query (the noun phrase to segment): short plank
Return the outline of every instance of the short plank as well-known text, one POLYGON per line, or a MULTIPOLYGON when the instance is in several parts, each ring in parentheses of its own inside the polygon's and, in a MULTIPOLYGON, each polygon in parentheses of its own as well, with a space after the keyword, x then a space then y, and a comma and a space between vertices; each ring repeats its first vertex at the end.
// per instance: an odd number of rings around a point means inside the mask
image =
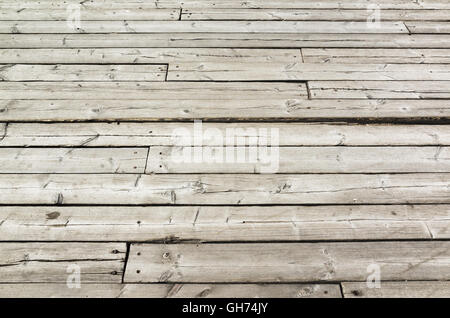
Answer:
MULTIPOLYGON (((77 100, 82 99, 89 100, 126 100, 127 104, 131 100, 159 100, 159 104, 168 104, 167 100, 177 100, 179 104, 172 107, 182 109, 182 113, 186 113, 181 100, 208 100, 207 107, 211 107, 212 100, 215 104, 221 100, 266 100, 277 100, 286 103, 288 99, 307 99, 307 91, 305 83, 267 83, 261 82, 249 83, 241 82, 219 83, 207 83, 185 82, 181 83, 155 82, 105 82, 91 83, 79 82, 65 83, 61 82, 55 83, 51 82, 29 83, 8 83, 0 81, 0 100, 16 99, 20 100, 35 99, 45 99, 52 100, 65 99, 64 103, 71 103, 67 100, 77 100)), ((6 101, 12 108, 14 103, 22 103, 19 101, 6 101)), ((147 103, 147 111, 153 111, 147 103)), ((77 105, 81 106, 80 102, 74 101, 77 105)), ((186 103, 192 106, 192 101, 186 103)), ((139 69, 142 65, 136 65, 139 69)), ((245 103, 240 107, 246 107, 245 103)), ((3 108, 7 105, 2 103, 3 108)), ((100 106, 96 109, 104 108, 100 106)))
MULTIPOLYGON (((351 2, 339 0, 306 0, 298 1, 272 0, 250 0, 246 1, 226 0, 160 0, 155 1, 137 0, 130 1, 118 0, 111 1, 101 0, 91 0, 88 2, 83 2, 83 6, 92 7, 99 7, 128 8, 132 6, 140 6, 145 5, 149 8, 184 8, 188 9, 197 8, 251 8, 255 9, 266 8, 316 9, 322 9, 326 8, 333 9, 358 9, 365 8, 368 4, 367 0, 356 0, 351 2)), ((406 0, 377 0, 373 3, 378 5, 383 9, 450 9, 450 4, 445 0, 424 0, 413 2, 406 0)), ((34 8, 38 7, 51 8, 65 7, 68 4, 79 4, 81 0, 67 0, 63 3, 55 0, 42 0, 38 2, 31 0, 24 0, 19 2, 12 0, 2 0, 2 5, 9 8, 34 8)))
POLYGON ((368 288, 366 282, 362 283, 356 282, 342 282, 342 286, 345 298, 422 298, 450 298, 450 281, 406 281, 404 282, 381 282, 381 288, 368 288))
POLYGON ((0 284, 0 297, 5 298, 117 298, 342 298, 340 288, 338 284, 82 284, 80 289, 76 288, 69 289, 66 284, 0 284))
POLYGON ((367 280, 369 266, 375 264, 380 266, 383 280, 446 280, 450 274, 450 242, 407 242, 307 243, 258 243, 236 244, 178 244, 174 245, 132 244, 124 278, 125 282, 295 282, 318 281, 367 280))
POLYGON ((196 61, 211 62, 228 62, 232 61, 239 62, 277 62, 292 63, 301 61, 301 56, 300 49, 244 49, 188 48, 100 48, 96 49, 0 49, 0 63, 43 63, 56 63, 108 64, 121 63, 141 64, 152 63, 192 62, 196 61))
POLYGON ((144 172, 146 163, 148 150, 145 148, 0 148, 0 173, 140 173, 144 172))
POLYGON ((5 283, 21 283, 28 282, 37 283, 41 282, 52 283, 65 283, 75 271, 75 266, 79 266, 81 277, 81 283, 91 283, 95 282, 108 283, 117 283, 121 281, 121 275, 124 269, 124 265, 126 250, 126 243, 65 243, 0 243, 0 282, 5 283))
POLYGON ((305 48, 302 51, 303 59, 305 63, 349 64, 393 64, 397 63, 420 64, 450 63, 450 50, 446 49, 361 49, 335 49, 327 48, 323 49, 305 48))
MULTIPOLYGON (((450 81, 309 81, 309 87, 312 98, 319 99, 446 99, 450 98, 450 81)), ((408 104, 404 104, 404 110, 408 112, 408 104)), ((449 111, 441 109, 439 113, 446 113, 449 111)))
POLYGON ((195 206, 191 207, 41 207, 0 207, 0 241, 31 241, 104 241, 167 242, 192 241, 203 242, 246 241, 250 242, 259 241, 356 240, 417 239, 441 239, 450 238, 450 231, 445 233, 440 230, 450 225, 449 215, 450 211, 449 205, 365 205, 340 206, 324 206, 232 207, 195 206))
POLYGON ((123 34, 67 34, 0 34, 0 48, 121 48, 125 47, 144 48, 156 47, 175 48, 209 48, 213 47, 218 48, 318 48, 324 47, 341 48, 450 48, 450 34, 346 34, 286 33, 161 33, 137 34, 133 33, 123 34))
MULTIPOLYGON (((337 90, 334 96, 332 92, 333 88, 326 90, 322 83, 312 82, 310 86, 315 100, 305 100, 304 84, 290 83, 256 83, 262 86, 253 90, 255 83, 244 84, 230 83, 198 83, 194 85, 184 82, 165 82, 163 87, 150 86, 146 83, 131 89, 133 85, 124 85, 123 81, 114 92, 113 86, 99 85, 85 85, 91 83, 80 83, 81 87, 59 85, 41 85, 42 89, 35 83, 27 83, 22 86, 15 86, 9 91, 0 81, 0 93, 4 93, 4 98, 20 98, 0 100, 0 121, 77 121, 88 120, 107 121, 126 120, 145 121, 168 120, 253 120, 304 120, 333 119, 352 120, 364 118, 371 119, 401 118, 415 120, 422 120, 433 117, 446 118, 450 117, 450 107, 446 100, 418 100, 422 98, 432 98, 439 94, 433 93, 431 85, 429 93, 410 92, 399 95, 417 100, 378 100, 368 92, 363 89, 348 92, 348 88, 337 90), (197 92, 199 100, 188 99, 197 92), (318 98, 347 98, 334 100, 322 100, 318 98), (117 100, 96 100, 96 98, 113 98, 117 100), (56 98, 49 100, 38 100, 40 96, 47 98, 56 98), (350 100, 349 98, 366 98, 366 100, 350 100), (212 98, 215 91, 217 100, 212 98), (151 100, 166 97, 164 100, 151 100), (58 87, 67 89, 58 91, 58 87), (71 93, 74 98, 69 101, 71 93), (136 98, 136 100, 126 99, 122 98, 136 98), (20 87, 26 88, 21 92, 20 87)), ((394 99, 398 95, 388 84, 382 81, 387 92, 373 90, 375 95, 394 99)), ((439 82, 449 87, 450 82, 439 82)), ((344 82, 332 82, 335 86, 344 82)), ((359 85, 360 82, 352 82, 351 85, 359 85)))
MULTIPOLYGON (((258 173, 402 173, 425 172, 450 172, 450 147, 314 147, 279 147, 273 136, 269 135, 261 138, 255 137, 253 141, 245 140, 239 141, 235 138, 233 145, 239 144, 233 150, 232 158, 228 156, 225 145, 200 147, 158 146, 150 148, 146 169, 146 173, 239 173, 249 174, 258 173), (258 146, 258 139, 262 140, 264 146, 258 146), (245 142, 250 147, 241 146, 245 142)), ((0 172, 6 171, 0 168, 0 172)))
POLYGON ((434 22, 422 21, 406 22, 405 24, 410 32, 414 34, 426 33, 427 34, 434 33, 445 34, 449 34, 450 32, 450 24, 447 18, 447 21, 443 22, 434 22))
POLYGON ((299 62, 295 63, 250 63, 228 62, 224 63, 210 62, 192 62, 190 63, 174 63, 169 65, 167 80, 172 81, 245 81, 268 80, 278 81, 291 80, 301 81, 328 80, 348 80, 363 81, 376 80, 380 81, 407 80, 439 80, 446 81, 450 80, 450 65, 446 64, 331 64, 303 63, 299 62))
POLYGON ((292 33, 296 34, 301 33, 365 33, 380 33, 384 34, 389 33, 409 33, 403 22, 381 22, 376 28, 372 27, 365 22, 305 21, 198 21, 194 22, 188 21, 125 21, 84 21, 80 22, 80 26, 73 26, 65 21, 2 21, 0 28, 0 33, 11 34, 19 33, 32 34, 46 33, 51 34, 80 33, 292 33))
POLYGON ((41 6, 34 6, 27 3, 17 4, 22 7, 20 9, 9 6, 5 7, 2 0, 2 10, 0 13, 0 21, 12 20, 31 21, 65 21, 77 16, 79 11, 79 16, 81 23, 85 20, 99 21, 118 20, 126 20, 130 21, 137 20, 144 20, 148 21, 157 20, 178 20, 180 15, 180 9, 155 9, 144 4, 138 6, 134 3, 130 4, 129 8, 123 7, 91 7, 89 1, 77 6, 74 2, 71 6, 67 5, 67 0, 65 6, 55 7, 47 7, 41 1, 41 6))
POLYGON ((274 175, 260 174, 255 175, 235 174, 183 175, 93 174, 86 175, 74 174, 27 174, 23 175, 11 174, 0 174, 0 204, 128 204, 132 205, 147 204, 200 204, 204 205, 281 204, 363 204, 450 203, 450 178, 448 173, 417 173, 415 174, 381 174, 377 175, 361 174, 322 174, 274 175))
MULTIPOLYGON (((279 133, 279 146, 450 146, 450 125, 369 125, 294 123, 218 123, 202 122, 202 131, 213 129, 218 130, 225 136, 228 129, 233 129, 236 134, 244 137, 270 135, 273 129, 279 133)), ((188 131, 193 135, 194 129, 194 124, 181 122, 173 123, 122 123, 114 122, 112 123, 18 123, 0 124, 0 147, 25 147, 36 146, 59 147, 114 147, 159 146, 188 146, 193 144, 193 139, 175 138, 177 129, 188 131)), ((203 138, 203 145, 224 145, 218 141, 203 138)))
POLYGON ((166 76, 167 69, 167 65, 79 65, 53 64, 55 65, 32 64, 4 64, 0 66, 0 80, 3 81, 164 81, 166 76))
MULTIPOLYGON (((268 20, 295 21, 371 21, 375 16, 375 7, 371 8, 366 5, 358 9, 341 9, 337 10, 329 9, 308 9, 299 9, 295 10, 289 9, 258 9, 258 10, 246 8, 238 9, 219 9, 215 8, 189 9, 183 9, 181 17, 181 20, 188 20, 192 21, 201 20, 268 20)), ((447 21, 450 14, 450 10, 428 10, 416 9, 404 10, 395 9, 391 10, 385 10, 380 13, 381 21, 447 21)))

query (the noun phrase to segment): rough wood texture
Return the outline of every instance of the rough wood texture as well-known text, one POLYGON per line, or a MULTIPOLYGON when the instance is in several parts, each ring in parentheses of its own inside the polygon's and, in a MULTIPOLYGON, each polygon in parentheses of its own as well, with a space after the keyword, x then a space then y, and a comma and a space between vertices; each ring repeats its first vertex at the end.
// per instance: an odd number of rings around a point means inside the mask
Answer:
POLYGON ((450 297, 450 282, 446 281, 410 281, 406 282, 381 282, 381 288, 367 288, 367 283, 347 282, 342 283, 343 290, 345 298, 446 298, 450 297))
POLYGON ((0 243, 0 283, 11 283, 28 282, 37 283, 42 282, 53 283, 55 282, 66 283, 70 274, 74 272, 74 265, 79 266, 81 277, 81 283, 85 283, 100 282, 105 283, 120 282, 123 270, 126 251, 125 243, 15 243, 0 243))
POLYGON ((290 206, 278 207, 275 214, 273 207, 215 207, 207 206, 183 207, 0 207, 0 240, 29 241, 63 241, 67 240, 88 241, 158 241, 162 242, 193 241, 201 242, 222 241, 286 241, 329 240, 372 240, 395 239, 443 239, 450 238, 450 232, 446 229, 450 226, 449 205, 375 205, 373 206, 290 206))
POLYGON ((31 298, 35 297, 44 298, 54 297, 57 298, 102 298, 106 297, 111 298, 341 298, 341 292, 338 284, 87 284, 81 285, 81 289, 70 289, 64 284, 0 284, 0 297, 5 298, 22 297, 31 298))
POLYGON ((88 175, 72 174, 68 175, 46 174, 29 174, 25 175, 9 174, 0 174, 0 204, 148 204, 219 204, 228 205, 251 204, 376 204, 435 203, 450 203, 450 175, 446 173, 418 173, 414 174, 380 174, 376 175, 354 174, 337 174, 261 175, 220 174, 202 175, 152 175, 92 174, 88 175))
POLYGON ((446 280, 450 274, 450 242, 362 242, 357 243, 296 243, 288 244, 266 243, 240 244, 204 244, 200 245, 188 244, 164 245, 132 244, 125 274, 125 282, 243 282, 284 282, 361 280, 365 281, 368 275, 367 268, 374 263, 381 267, 383 280, 446 280))

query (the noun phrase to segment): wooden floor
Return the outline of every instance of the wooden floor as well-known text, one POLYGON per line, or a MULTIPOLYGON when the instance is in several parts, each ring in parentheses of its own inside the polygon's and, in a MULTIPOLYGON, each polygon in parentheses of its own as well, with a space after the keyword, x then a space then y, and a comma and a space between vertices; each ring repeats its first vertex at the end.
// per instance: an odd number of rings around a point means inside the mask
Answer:
MULTIPOLYGON (((132 0, 0 0, 0 297, 450 297, 450 21, 450 1, 446 0, 132 0), (174 138, 174 131, 192 131, 201 119, 202 130, 224 135, 231 128, 241 132, 278 132, 279 153, 276 169, 266 174, 259 159, 254 162, 175 162, 172 154, 194 149, 192 143, 174 138), (72 288, 79 268, 82 288, 72 288), (81 21, 72 18, 79 8, 81 21)), ((223 148, 219 139, 197 147, 208 154, 223 148)))

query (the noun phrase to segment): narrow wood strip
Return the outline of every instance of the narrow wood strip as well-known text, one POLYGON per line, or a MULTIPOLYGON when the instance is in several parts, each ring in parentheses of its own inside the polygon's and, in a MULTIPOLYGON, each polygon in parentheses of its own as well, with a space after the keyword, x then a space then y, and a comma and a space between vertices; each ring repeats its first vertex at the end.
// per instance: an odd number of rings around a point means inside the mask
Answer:
MULTIPOLYGON (((278 129, 280 146, 450 146, 450 125, 382 125, 320 124, 296 123, 213 123, 203 122, 201 130, 217 129, 226 137, 226 129, 233 129, 236 134, 245 137, 270 133, 272 129, 278 129)), ((176 128, 191 132, 193 137, 194 123, 139 123, 108 123, 9 123, 6 130, 6 124, 0 122, 0 147, 27 147, 31 146, 66 147, 118 147, 155 146, 192 145, 193 140, 174 138, 176 128)), ((203 145, 221 145, 217 141, 204 138, 203 145)))
MULTIPOLYGON (((251 9, 247 8, 243 9, 232 9, 228 8, 224 9, 211 8, 183 9, 181 17, 181 20, 188 20, 192 21, 199 20, 268 20, 295 21, 371 21, 375 15, 374 12, 374 7, 370 7, 366 4, 357 9, 312 9, 299 9, 295 10, 289 9, 251 9)), ((382 21, 447 21, 450 14, 450 10, 433 10, 412 9, 408 10, 400 9, 394 9, 390 10, 385 10, 380 12, 380 17, 382 21)), ((345 3, 341 2, 344 7, 345 3)))
POLYGON ((346 49, 322 49, 306 48, 301 50, 305 63, 313 63, 358 64, 383 64, 406 63, 411 64, 415 63, 420 64, 450 63, 450 50, 446 49, 346 49))
POLYGON ((251 204, 373 204, 450 203, 449 189, 450 185, 450 178, 448 173, 422 174, 392 174, 366 175, 362 174, 274 175, 215 174, 207 175, 143 175, 119 174, 113 175, 99 174, 81 175, 77 174, 63 175, 54 174, 0 175, 0 204, 128 204, 132 205, 147 204, 219 204, 228 205, 251 204))
POLYGON ((368 22, 338 22, 310 21, 306 22, 298 21, 253 21, 249 22, 245 21, 198 21, 194 23, 190 21, 82 21, 79 26, 73 26, 65 21, 2 21, 0 28, 0 33, 25 33, 29 34, 50 33, 56 34, 73 33, 181 33, 258 33, 335 33, 409 33, 403 22, 381 22, 376 28, 368 26, 368 22))
POLYGON ((381 81, 404 80, 441 80, 445 81, 450 80, 450 65, 446 64, 338 64, 294 63, 284 64, 286 63, 249 63, 229 62, 225 63, 203 62, 195 62, 193 63, 176 63, 170 64, 167 79, 170 81, 188 81, 192 80, 211 81, 268 80, 278 81, 289 80, 307 81, 322 80, 347 80, 364 81, 377 80, 381 81))
MULTIPOLYGON (((74 87, 61 91, 50 89, 31 89, 22 91, 23 98, 40 98, 38 97, 62 98, 62 100, 0 100, 0 121, 73 121, 92 120, 105 121, 128 120, 145 121, 168 120, 265 120, 296 119, 300 120, 327 119, 351 119, 360 118, 373 119, 400 118, 416 120, 433 117, 440 118, 450 118, 450 108, 448 102, 444 100, 322 100, 318 98, 374 98, 369 91, 361 90, 350 91, 349 95, 346 89, 337 90, 334 96, 331 92, 334 88, 325 89, 322 83, 311 82, 313 96, 317 100, 305 100, 302 91, 291 91, 289 86, 277 85, 271 87, 262 85, 256 91, 249 89, 245 97, 246 91, 231 88, 235 83, 225 85, 223 91, 218 87, 208 87, 206 83, 197 83, 205 86, 204 90, 193 87, 176 91, 165 91, 163 87, 159 89, 145 89, 145 85, 140 85, 137 90, 125 89, 122 82, 115 92, 112 88, 95 90, 94 86, 86 86, 82 89, 74 87), (182 100, 183 96, 192 96, 195 92, 199 92, 197 98, 206 98, 203 100, 182 100), (271 100, 277 94, 271 90, 281 87, 284 91, 279 91, 279 100, 271 100), (217 98, 222 100, 207 99, 212 92, 217 92, 217 98), (150 100, 119 100, 128 97, 143 99, 147 98, 150 100), (118 100, 95 100, 95 98, 113 98, 117 96, 118 100), (152 98, 168 96, 167 100, 151 100, 152 98), (71 92, 74 96, 74 100, 64 100, 71 92), (246 98, 258 98, 258 100, 250 100, 246 98), (263 101, 264 95, 269 99, 263 101), (86 98, 91 100, 75 100, 86 98), (319 85, 319 90, 314 85, 319 85), (228 94, 226 88, 230 88, 228 94)), ((436 94, 431 91, 424 93, 418 92, 398 93, 389 88, 386 82, 385 86, 386 92, 373 90, 379 95, 394 98, 398 95, 418 99, 422 97, 432 98, 436 95, 442 96, 446 94, 436 94)), ((20 98, 21 91, 14 89, 5 93, 5 97, 20 98)), ((293 88, 297 87, 302 88, 304 84, 293 84, 293 88)))
POLYGON ((407 281, 405 282, 381 282, 381 288, 368 288, 366 282, 362 283, 354 282, 343 282, 342 285, 345 298, 446 298, 450 297, 450 281, 407 281))
POLYGON ((32 149, 22 148, 0 148, 0 173, 143 173, 145 168, 147 157, 147 148, 74 148, 70 149, 64 148, 36 148, 32 149))
POLYGON ((449 34, 450 32, 450 23, 446 21, 444 22, 430 22, 426 21, 414 22, 406 22, 405 24, 408 28, 411 33, 416 34, 424 33, 431 34, 429 33, 449 34))
POLYGON ((32 21, 64 21, 69 20, 79 11, 80 21, 89 20, 98 21, 119 20, 126 20, 130 21, 137 20, 144 20, 148 21, 157 20, 169 20, 173 21, 179 19, 180 9, 154 9, 153 5, 149 6, 143 3, 142 5, 136 6, 136 3, 131 3, 128 8, 124 6, 116 7, 112 3, 110 7, 95 7, 90 4, 93 2, 86 2, 80 5, 80 1, 72 3, 70 7, 66 0, 65 4, 58 7, 48 7, 43 3, 39 6, 34 6, 29 3, 23 3, 16 5, 22 7, 19 9, 15 8, 11 5, 6 4, 5 9, 3 6, 5 5, 2 0, 2 11, 0 13, 0 20, 5 21, 11 20, 32 21))
MULTIPOLYGON (((304 83, 266 83, 262 82, 248 83, 241 82, 227 83, 207 83, 185 82, 180 83, 156 82, 119 82, 113 83, 109 82, 89 83, 80 82, 66 83, 61 82, 55 83, 50 82, 30 83, 8 83, 0 81, 0 100, 16 99, 20 100, 35 99, 47 99, 51 100, 66 99, 65 103, 71 103, 67 100, 77 100, 81 99, 90 100, 158 100, 161 104, 163 100, 167 105, 169 100, 178 100, 177 103, 181 103, 185 100, 208 100, 208 107, 212 106, 212 101, 217 104, 221 100, 226 100, 231 104, 230 100, 277 100, 285 103, 287 99, 307 99, 308 94, 304 83)), ((21 101, 6 101, 12 105, 21 101)), ((171 107, 182 108, 182 103, 171 107)), ((147 111, 151 111, 152 107, 147 107, 147 111)), ((189 114, 183 110, 182 113, 189 114)), ((188 105, 193 103, 188 101, 188 105)))
POLYGON ((106 283, 117 283, 121 281, 121 275, 123 274, 126 249, 125 243, 66 243, 0 243, 0 282, 5 283, 21 283, 28 282, 37 283, 41 282, 52 283, 56 282, 65 283, 69 280, 71 283, 70 275, 76 274, 78 268, 80 271, 81 284, 97 282, 106 283))
POLYGON ((95 298, 342 298, 340 288, 338 284, 85 284, 78 288, 69 289, 66 284, 0 284, 0 297, 5 298, 95 298))
MULTIPOLYGON (((216 136, 224 140, 224 144, 216 147, 167 147, 161 146, 151 147, 148 159, 146 173, 246 173, 250 174, 257 173, 402 173, 425 172, 450 172, 450 147, 306 147, 278 147, 277 139, 269 133, 266 137, 255 137, 249 147, 243 146, 238 146, 233 149, 233 156, 228 157, 225 145, 225 137, 216 136), (258 146, 257 140, 262 140, 264 146, 258 146), (196 161, 198 155, 201 161, 196 161)), ((239 143, 239 139, 234 138, 233 146, 239 143)), ((242 142, 247 144, 248 138, 242 142)), ((0 169, 4 173, 6 169, 0 169)))
POLYGON ((343 48, 450 48, 450 34, 442 34, 349 34, 279 33, 180 33, 123 34, 67 34, 0 34, 0 48, 119 48, 126 47, 143 48, 158 47, 177 48, 181 47, 190 48, 287 48, 303 48, 307 47, 314 48, 329 47, 334 48, 338 47, 343 48))
POLYGON ((400 279, 407 280, 446 280, 450 274, 450 242, 360 242, 358 243, 294 243, 288 244, 266 243, 238 244, 203 244, 199 245, 187 244, 166 245, 142 244, 132 244, 125 274, 125 282, 289 282, 358 280, 365 281, 370 274, 369 266, 378 265, 384 280, 400 279))
POLYGON ((190 207, 17 207, 0 206, 0 241, 31 241, 129 241, 146 242, 153 241, 176 242, 185 240, 202 242, 235 241, 273 241, 346 240, 441 239, 450 238, 450 231, 441 231, 450 226, 450 205, 368 205, 342 206, 333 206, 229 207, 196 206, 190 207))
POLYGON ((56 64, 54 65, 30 64, 0 64, 0 80, 5 81, 164 81, 166 76, 167 69, 167 65, 73 65, 56 64))
MULTIPOLYGON (((312 98, 321 99, 384 99, 446 99, 450 98, 450 81, 312 81, 308 83, 312 98)), ((404 111, 408 111, 408 104, 405 104, 404 111)), ((447 110, 441 110, 440 113, 447 113, 447 110)))
POLYGON ((44 61, 47 63, 67 63, 98 64, 130 63, 133 64, 154 63, 191 62, 197 61, 210 62, 278 62, 290 63, 301 62, 301 56, 300 49, 238 49, 190 48, 108 48, 105 49, 99 48, 97 49, 0 49, 0 63, 41 63, 44 61))

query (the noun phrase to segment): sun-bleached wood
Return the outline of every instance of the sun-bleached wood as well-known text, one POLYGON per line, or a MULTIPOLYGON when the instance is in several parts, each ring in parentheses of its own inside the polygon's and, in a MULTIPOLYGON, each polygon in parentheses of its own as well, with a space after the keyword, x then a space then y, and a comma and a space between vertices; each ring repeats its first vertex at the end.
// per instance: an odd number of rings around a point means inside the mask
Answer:
POLYGON ((23 175, 11 174, 0 174, 0 204, 128 204, 132 205, 149 204, 196 204, 211 205, 276 204, 377 204, 450 203, 450 178, 448 173, 413 173, 409 174, 314 174, 280 175, 211 174, 207 175, 190 174, 160 175, 120 174, 91 174, 87 175, 73 174, 27 174, 23 175))
MULTIPOLYGON (((374 7, 370 7, 366 7, 355 9, 319 9, 321 10, 301 9, 296 10, 288 9, 260 9, 256 10, 247 8, 243 9, 232 9, 228 8, 218 9, 215 7, 211 8, 183 9, 181 16, 181 20, 188 20, 192 21, 201 20, 268 20, 295 21, 371 21, 374 16, 374 7)), ((450 10, 426 10, 416 9, 404 10, 395 9, 382 11, 380 15, 382 21, 447 21, 450 14, 450 10)))
POLYGON ((67 34, 0 34, 0 48, 120 48, 124 47, 145 48, 155 47, 174 48, 286 48, 390 48, 450 48, 450 34, 351 34, 277 33, 161 33, 137 34, 133 33, 123 34, 67 34))
POLYGON ((450 298, 450 281, 406 281, 404 282, 381 282, 381 288, 368 288, 366 282, 345 282, 341 283, 345 298, 450 298))
POLYGON ((369 26, 367 22, 346 22, 334 21, 330 22, 326 21, 226 21, 134 21, 123 20, 125 21, 82 21, 79 26, 73 26, 65 21, 3 21, 0 25, 0 32, 5 34, 12 33, 38 34, 42 33, 51 34, 82 33, 273 33, 304 33, 308 34, 315 33, 362 33, 366 34, 375 33, 380 33, 384 34, 389 33, 409 33, 404 23, 400 22, 382 22, 375 28, 369 26))
MULTIPOLYGON (((321 99, 319 98, 328 99, 446 99, 439 102, 448 105, 438 111, 446 114, 449 103, 447 99, 450 98, 450 81, 309 81, 308 85, 312 98, 321 99)), ((404 110, 408 112, 408 104, 404 104, 404 110)), ((434 101, 426 101, 431 104, 434 101)))
POLYGON ((312 63, 353 64, 392 64, 397 63, 420 64, 424 63, 427 64, 450 63, 450 50, 446 49, 363 49, 348 49, 350 48, 341 49, 321 48, 323 49, 305 48, 300 51, 302 51, 303 59, 305 63, 312 63))
POLYGON ((168 243, 182 241, 208 242, 215 241, 254 241, 363 240, 406 239, 441 239, 450 238, 450 232, 440 231, 449 227, 450 221, 449 217, 450 209, 448 205, 366 205, 344 206, 330 206, 229 207, 196 206, 190 207, 66 207, 0 207, 0 240, 27 241, 130 241, 143 242, 156 241, 168 243))
POLYGON ((334 64, 296 63, 263 63, 250 63, 228 62, 224 63, 210 62, 196 62, 194 63, 174 63, 169 65, 167 80, 172 81, 193 81, 197 80, 208 81, 248 81, 265 80, 280 81, 289 80, 306 81, 329 80, 346 80, 365 81, 376 80, 381 81, 404 80, 423 80, 436 81, 440 80, 445 81, 450 80, 450 65, 446 64, 334 64))
MULTIPOLYGON (((279 147, 270 132, 267 137, 255 138, 249 143, 250 147, 242 146, 236 146, 231 160, 227 155, 227 151, 224 145, 197 148, 192 146, 183 147, 175 146, 156 146, 150 148, 146 169, 146 173, 156 173, 160 174, 173 173, 245 173, 251 174, 258 173, 402 173, 425 172, 450 172, 450 147, 367 147, 279 147), (196 153, 201 157, 201 161, 196 161, 196 153), (258 142, 262 140, 264 146, 258 146, 258 142), (243 157, 243 162, 238 161, 239 156, 243 157)), ((0 172, 5 172, 3 168, 0 172)), ((250 141, 246 140, 246 144, 250 141)))
POLYGON ((5 298, 103 298, 224 298, 342 298, 340 288, 338 284, 82 284, 80 289, 76 288, 69 289, 66 284, 0 284, 0 297, 5 298))
POLYGON ((69 81, 98 81, 102 82, 107 81, 164 81, 166 76, 167 69, 167 65, 91 65, 87 64, 83 65, 78 64, 74 65, 56 64, 52 65, 32 64, 5 64, 0 66, 0 80, 5 81, 56 81, 60 82, 69 81))
POLYGON ((75 270, 74 265, 79 266, 80 272, 81 284, 97 282, 107 283, 120 282, 123 271, 126 251, 126 243, 36 243, 0 243, 0 283, 11 283, 28 282, 37 283, 42 282, 53 283, 55 282, 66 283, 75 270))
MULTIPOLYGON (((218 123, 202 122, 202 130, 217 129, 225 136, 227 129, 233 129, 236 134, 242 136, 257 136, 266 132, 270 135, 271 129, 278 129, 280 146, 450 146, 450 125, 397 125, 381 124, 367 125, 299 123, 218 123)), ((162 146, 189 146, 193 144, 193 140, 174 138, 175 129, 185 129, 193 134, 194 128, 194 123, 175 122, 161 123, 141 123, 113 122, 111 123, 18 123, 0 124, 0 147, 21 147, 40 146, 55 147, 59 146, 68 147, 109 147, 162 146)), ((224 145, 216 141, 204 138, 203 145, 224 145)))
POLYGON ((102 173, 143 173, 146 165, 148 148, 0 148, 0 173, 102 173))
MULTIPOLYGON (((94 83, 74 82, 67 83, 61 82, 43 82, 9 83, 0 81, 0 100, 17 99, 17 101, 7 101, 8 104, 21 103, 20 100, 35 99, 46 99, 53 100, 64 99, 66 104, 73 100, 85 99, 90 100, 122 100, 158 100, 167 104, 173 99, 182 104, 182 100, 196 100, 208 100, 209 106, 214 103, 218 103, 222 100, 234 101, 253 100, 281 100, 285 103, 287 99, 307 99, 308 95, 305 83, 269 83, 261 82, 247 83, 243 82, 215 83, 182 82, 178 83, 161 82, 98 82, 94 83)), ((152 107, 146 106, 147 111, 154 111, 152 107)), ((178 104, 177 107, 187 114, 182 107, 178 104)), ((233 111, 226 110, 229 115, 233 111)))
POLYGON ((409 242, 360 242, 338 243, 289 243, 203 244, 199 245, 189 244, 164 245, 144 244, 132 244, 124 278, 125 282, 282 282, 367 280, 367 270, 370 265, 379 265, 382 269, 383 279, 388 280, 396 279, 403 280, 446 280, 450 274, 450 242, 409 242))
POLYGON ((43 59, 47 63, 82 63, 86 64, 123 63, 139 64, 152 63, 193 62, 199 60, 205 62, 273 62, 280 62, 288 63, 301 62, 302 59, 300 49, 227 49, 205 48, 99 48, 95 49, 0 49, 0 63, 42 63, 43 59))
POLYGON ((427 34, 434 33, 445 34, 449 34, 450 32, 450 24, 446 18, 447 21, 439 22, 418 21, 410 22, 406 22, 405 24, 410 32, 413 34, 425 33, 427 34))

